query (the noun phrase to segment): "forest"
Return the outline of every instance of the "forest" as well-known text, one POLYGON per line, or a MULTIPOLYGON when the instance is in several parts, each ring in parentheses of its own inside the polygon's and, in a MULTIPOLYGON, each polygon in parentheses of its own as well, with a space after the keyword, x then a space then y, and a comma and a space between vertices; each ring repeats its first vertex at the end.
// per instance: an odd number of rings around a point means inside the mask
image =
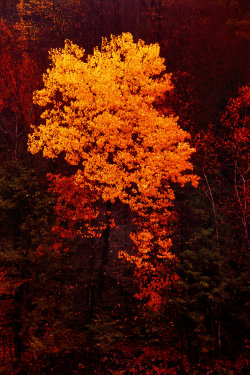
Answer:
POLYGON ((250 85, 250 3, 246 0, 1 0, 0 5, 0 375, 79 375, 83 374, 140 375, 239 375, 249 373, 249 236, 248 232, 250 85))

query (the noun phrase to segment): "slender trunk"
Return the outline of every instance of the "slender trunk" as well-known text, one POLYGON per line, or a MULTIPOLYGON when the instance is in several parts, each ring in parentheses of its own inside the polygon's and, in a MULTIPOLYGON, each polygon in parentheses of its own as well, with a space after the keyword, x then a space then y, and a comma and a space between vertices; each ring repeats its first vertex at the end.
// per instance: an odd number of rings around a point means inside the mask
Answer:
POLYGON ((219 320, 218 327, 218 345, 220 351, 221 349, 221 323, 219 320))
POLYGON ((95 241, 93 237, 92 236, 89 240, 90 256, 88 266, 88 277, 86 295, 87 316, 88 323, 91 324, 93 318, 95 307, 96 286, 96 284, 94 276, 94 268, 96 260, 96 254, 94 248, 94 241, 95 241))
POLYGON ((99 279, 99 286, 98 290, 99 294, 99 297, 100 303, 103 299, 103 294, 105 289, 106 273, 106 268, 108 263, 109 247, 110 226, 111 210, 111 202, 108 200, 106 203, 106 227, 103 233, 103 240, 102 257, 100 270, 99 279))
POLYGON ((13 362, 13 358, 12 345, 11 335, 9 335, 9 352, 11 360, 11 362, 13 362))
POLYGON ((121 12, 121 8, 119 2, 118 4, 116 0, 113 0, 113 16, 115 29, 117 34, 121 34, 122 33, 122 29, 121 12))
POLYGON ((2 337, 3 352, 3 359, 2 363, 4 364, 5 362, 5 336, 2 337))
POLYGON ((241 217, 244 230, 245 236, 248 246, 250 245, 248 232, 247 217, 247 206, 246 187, 246 182, 243 174, 238 167, 238 163, 236 159, 235 163, 234 176, 234 186, 237 199, 242 215, 241 217), (237 175, 237 171, 238 172, 241 178, 243 185, 243 195, 244 193, 243 199, 241 199, 238 187, 237 175))
POLYGON ((24 298, 24 288, 22 284, 18 289, 15 294, 14 302, 15 304, 15 313, 13 326, 14 336, 14 349, 16 365, 18 366, 20 364, 23 351, 24 348, 23 343, 23 339, 21 333, 22 323, 20 318, 20 314, 21 308, 23 304, 24 298))
MULTIPOLYGON (((14 349, 15 364, 16 368, 21 362, 21 358, 23 351, 23 339, 21 333, 22 323, 22 318, 20 313, 24 304, 24 285, 23 283, 16 289, 13 300, 14 304, 14 311, 13 328, 14 336, 13 341, 14 341, 13 345, 14 349)), ((16 209, 15 216, 15 225, 14 244, 14 248, 16 252, 18 252, 18 248, 21 236, 20 233, 21 218, 20 211, 16 209)), ((23 268, 23 264, 21 264, 21 259, 17 259, 16 265, 19 274, 18 277, 21 282, 25 279, 25 272, 23 268)))
POLYGON ((95 302, 95 283, 93 279, 88 282, 87 291, 87 300, 88 318, 88 323, 91 324, 92 322, 94 312, 95 302))
POLYGON ((218 222, 216 210, 215 204, 212 191, 205 172, 205 168, 203 166, 203 172, 208 189, 209 194, 208 194, 211 204, 213 212, 215 224, 216 238, 218 254, 220 256, 219 236, 218 223, 218 222))

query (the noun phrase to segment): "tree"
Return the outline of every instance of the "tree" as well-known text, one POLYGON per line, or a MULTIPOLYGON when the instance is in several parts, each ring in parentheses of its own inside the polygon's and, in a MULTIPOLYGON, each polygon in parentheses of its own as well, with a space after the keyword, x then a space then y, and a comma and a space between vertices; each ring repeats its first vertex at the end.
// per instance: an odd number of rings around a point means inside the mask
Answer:
POLYGON ((83 18, 80 22, 84 23, 84 13, 82 9, 82 2, 79 0, 75 1, 69 0, 65 1, 57 0, 45 0, 42 2, 35 0, 20 0, 17 5, 17 11, 19 19, 16 25, 27 34, 28 37, 32 40, 38 40, 53 35, 58 40, 62 40, 72 27, 77 28, 79 27, 79 19, 83 18))
POLYGON ((39 70, 37 64, 27 50, 26 43, 22 42, 16 40, 16 30, 6 22, 0 21, 0 28, 1 37, 0 46, 1 50, 0 63, 0 132, 2 153, 1 160, 6 153, 5 159, 9 159, 10 155, 16 158, 23 156, 27 143, 27 135, 30 130, 30 122, 34 120, 34 116, 32 98, 32 94, 39 81, 39 70))
POLYGON ((227 164, 233 171, 233 176, 231 176, 231 184, 233 182, 236 203, 235 206, 237 207, 234 211, 233 215, 241 220, 244 230, 244 236, 247 244, 249 247, 249 237, 247 224, 248 210, 247 206, 249 193, 248 179, 249 167, 249 154, 248 150, 249 136, 249 117, 250 95, 250 86, 249 85, 240 88, 238 97, 234 99, 230 99, 225 112, 221 119, 222 131, 223 132, 222 136, 226 136, 223 147, 225 151, 224 158, 227 164))
MULTIPOLYGON (((137 229, 131 236, 138 253, 130 253, 126 250, 120 253, 137 266, 144 285, 148 284, 150 274, 151 291, 141 295, 153 300, 155 304, 159 302, 154 294, 159 287, 159 280, 164 272, 166 261, 174 257, 169 251, 171 244, 167 224, 172 212, 170 208, 174 199, 173 183, 183 185, 188 182, 197 185, 197 178, 189 171, 193 169, 189 159, 194 150, 185 140, 190 135, 178 126, 177 119, 173 114, 165 115, 157 110, 157 105, 164 97, 165 93, 172 88, 170 74, 165 73, 164 59, 159 57, 159 46, 155 44, 147 45, 141 40, 135 43, 130 33, 125 33, 118 37, 112 36, 110 42, 103 38, 101 49, 95 48, 93 54, 84 58, 84 50, 67 40, 63 49, 52 50, 50 54, 52 64, 44 76, 44 88, 34 94, 34 102, 44 108, 41 117, 44 121, 29 136, 29 149, 33 154, 42 151, 43 156, 54 159, 63 153, 65 160, 71 165, 76 166, 74 177, 76 185, 80 187, 87 184, 96 192, 96 199, 107 203, 107 213, 117 200, 129 206, 134 215, 134 219, 137 229)), ((108 254, 108 241, 107 239, 104 258, 105 264, 108 254)), ((106 229, 110 225, 109 215, 106 221, 106 229)))
MULTIPOLYGON (((41 285, 41 280, 45 281, 41 274, 48 276, 48 261, 52 255, 50 251, 44 262, 36 256, 38 245, 47 247, 51 240, 50 232, 52 217, 52 197, 47 192, 46 186, 42 183, 37 170, 26 167, 17 161, 11 161, 0 168, 0 211, 1 215, 0 224, 1 237, 0 244, 1 284, 0 315, 3 319, 1 324, 3 341, 9 342, 10 359, 7 354, 3 366, 10 366, 9 360, 15 359, 19 367, 22 354, 26 349, 35 348, 34 344, 37 340, 38 325, 42 325, 43 316, 41 302, 44 297, 44 292, 40 293, 43 289, 47 294, 48 289, 41 285)), ((52 263, 54 268, 52 274, 54 278, 56 264, 52 263)), ((6 372, 11 373, 9 367, 6 372)))
POLYGON ((43 0, 42 2, 37 0, 19 0, 16 8, 17 12, 16 27, 24 37, 47 48, 51 45, 56 46, 68 38, 80 44, 84 43, 85 47, 92 48, 99 39, 101 35, 108 35, 111 33, 120 33, 121 29, 122 5, 120 1, 98 0, 43 0))
POLYGON ((247 313, 247 295, 249 287, 246 278, 249 267, 247 219, 249 157, 248 152, 249 135, 248 134, 249 86, 240 88, 238 97, 230 100, 219 123, 210 125, 208 129, 200 134, 196 146, 200 161, 203 161, 203 177, 197 190, 190 195, 184 194, 185 200, 182 204, 178 198, 178 204, 183 206, 179 210, 183 221, 181 233, 176 239, 175 243, 181 243, 180 252, 180 261, 177 266, 177 272, 180 277, 179 283, 182 292, 176 298, 172 298, 173 310, 177 317, 175 325, 180 327, 181 331, 182 345, 186 343, 189 354, 189 359, 194 358, 201 363, 207 363, 218 360, 218 356, 229 357, 234 360, 241 355, 243 364, 246 351, 247 313), (187 334, 188 340, 184 339, 187 334))

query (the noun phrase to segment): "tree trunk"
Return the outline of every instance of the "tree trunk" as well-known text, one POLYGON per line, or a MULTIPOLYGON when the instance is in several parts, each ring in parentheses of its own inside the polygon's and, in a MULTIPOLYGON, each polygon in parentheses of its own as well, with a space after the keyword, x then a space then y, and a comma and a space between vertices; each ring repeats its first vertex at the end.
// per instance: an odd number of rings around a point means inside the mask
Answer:
POLYGON ((99 301, 102 302, 103 298, 104 288, 105 290, 106 272, 106 268, 108 263, 109 247, 110 226, 111 210, 111 202, 108 200, 106 203, 106 227, 102 234, 103 240, 102 257, 100 270, 99 279, 99 288, 98 286, 99 301))

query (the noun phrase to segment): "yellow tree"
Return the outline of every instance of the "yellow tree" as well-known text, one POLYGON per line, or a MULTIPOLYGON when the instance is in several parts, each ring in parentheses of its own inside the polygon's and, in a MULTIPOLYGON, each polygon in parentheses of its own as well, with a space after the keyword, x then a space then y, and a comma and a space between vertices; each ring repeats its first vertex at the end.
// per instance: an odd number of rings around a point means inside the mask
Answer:
POLYGON ((75 176, 75 183, 80 187, 88 183, 95 187, 96 197, 110 204, 118 200, 130 207, 134 214, 137 231, 131 234, 136 250, 122 249, 120 254, 135 264, 144 286, 150 278, 151 288, 141 289, 140 297, 146 296, 153 300, 152 305, 159 302, 158 283, 167 261, 173 257, 169 251, 171 244, 167 223, 170 215, 169 209, 174 199, 173 184, 183 184, 190 182, 196 186, 198 180, 192 173, 192 166, 189 159, 194 151, 186 140, 190 136, 177 125, 178 118, 173 115, 165 116, 157 111, 155 103, 164 97, 165 93, 172 89, 171 76, 165 72, 164 59, 159 56, 159 44, 146 45, 141 39, 136 44, 129 32, 117 37, 112 36, 110 41, 104 38, 100 49, 95 48, 93 54, 85 57, 84 50, 67 40, 63 49, 52 50, 50 54, 52 64, 44 75, 44 88, 34 94, 34 102, 44 108, 41 124, 35 128, 29 139, 29 149, 33 154, 42 151, 44 157, 55 158, 63 152, 68 163, 79 167, 75 176))

